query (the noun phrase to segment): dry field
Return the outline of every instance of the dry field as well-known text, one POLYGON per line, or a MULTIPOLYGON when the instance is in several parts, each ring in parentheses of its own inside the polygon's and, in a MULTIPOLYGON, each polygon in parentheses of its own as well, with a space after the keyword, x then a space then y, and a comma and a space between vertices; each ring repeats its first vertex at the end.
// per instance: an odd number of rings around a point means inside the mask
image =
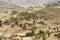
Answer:
POLYGON ((60 40, 60 9, 56 8, 43 8, 41 9, 34 9, 36 10, 29 9, 31 10, 25 9, 21 11, 22 10, 11 10, 0 12, 0 40, 60 40), (24 10, 25 10, 25 11, 24 12, 24 10))

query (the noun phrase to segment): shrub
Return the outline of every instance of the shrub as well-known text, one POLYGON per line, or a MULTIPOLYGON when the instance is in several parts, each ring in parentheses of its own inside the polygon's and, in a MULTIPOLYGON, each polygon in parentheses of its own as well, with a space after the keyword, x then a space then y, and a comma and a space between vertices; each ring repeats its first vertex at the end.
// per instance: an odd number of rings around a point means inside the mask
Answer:
POLYGON ((14 24, 12 24, 11 27, 14 27, 14 24))
POLYGON ((9 20, 5 20, 4 23, 5 24, 10 25, 10 24, 9 20))
POLYGON ((35 27, 32 27, 31 30, 32 34, 35 34, 35 27))
POLYGON ((24 31, 25 30, 27 29, 25 23, 23 26, 24 31))
POLYGON ((1 38, 0 36, 0 40, 4 40, 1 38))
POLYGON ((19 26, 22 27, 23 25, 21 22, 19 26))
POLYGON ((57 32, 59 30, 58 26, 57 28, 56 26, 57 32))
POLYGON ((45 32, 46 31, 40 30, 39 29, 39 34, 40 34, 43 40, 46 40, 46 36, 44 35, 46 35, 45 32))
POLYGON ((23 18, 26 20, 30 20, 30 17, 26 16, 28 17, 23 18))
POLYGON ((27 37, 32 36, 34 35, 30 32, 26 33, 26 35, 27 37))
POLYGON ((41 35, 45 33, 44 32, 43 30, 39 30, 39 34, 41 35))
POLYGON ((46 15, 42 15, 41 17, 45 20, 48 20, 52 18, 46 15))
POLYGON ((42 39, 45 40, 46 40, 46 37, 44 35, 42 39))
POLYGON ((15 24, 18 25, 19 25, 18 21, 16 20, 15 19, 15 24))
POLYGON ((15 10, 12 11, 13 14, 17 14, 18 12, 15 10))
POLYGON ((40 21, 39 24, 45 25, 47 24, 42 21, 40 21))
POLYGON ((51 27, 49 26, 48 28, 50 32, 51 27))
POLYGON ((0 20, 0 28, 2 25, 2 20, 0 20))
POLYGON ((10 21, 12 22, 16 21, 16 18, 12 17, 11 17, 10 21))
POLYGON ((33 24, 35 25, 35 20, 33 20, 33 24))
POLYGON ((49 31, 48 33, 48 37, 50 37, 51 33, 49 31))

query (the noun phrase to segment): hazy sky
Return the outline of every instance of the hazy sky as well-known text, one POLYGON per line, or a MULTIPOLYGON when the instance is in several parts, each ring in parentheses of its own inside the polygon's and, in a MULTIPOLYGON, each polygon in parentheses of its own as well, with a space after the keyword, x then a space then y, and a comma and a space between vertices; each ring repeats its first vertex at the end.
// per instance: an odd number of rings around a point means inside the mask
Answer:
MULTIPOLYGON (((18 1, 41 1, 41 2, 46 2, 46 1, 57 1, 57 0, 2 0, 2 1, 18 2, 18 1)), ((0 0, 1 1, 1 0, 0 0)))

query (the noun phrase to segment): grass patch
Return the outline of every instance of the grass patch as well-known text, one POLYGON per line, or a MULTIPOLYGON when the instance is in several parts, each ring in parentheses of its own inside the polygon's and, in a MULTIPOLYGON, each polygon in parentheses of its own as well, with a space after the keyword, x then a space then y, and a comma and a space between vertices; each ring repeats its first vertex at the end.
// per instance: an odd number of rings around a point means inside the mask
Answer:
POLYGON ((60 13, 60 9, 58 8, 45 8, 41 10, 47 12, 59 13, 60 13))

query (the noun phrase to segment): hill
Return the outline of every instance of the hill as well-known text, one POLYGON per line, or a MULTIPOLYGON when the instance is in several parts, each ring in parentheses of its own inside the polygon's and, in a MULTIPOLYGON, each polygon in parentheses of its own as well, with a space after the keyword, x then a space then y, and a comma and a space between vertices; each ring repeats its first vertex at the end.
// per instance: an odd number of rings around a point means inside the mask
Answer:
POLYGON ((24 6, 28 7, 26 6, 33 6, 38 5, 43 6, 43 4, 48 4, 49 3, 50 4, 58 1, 60 0, 0 0, 8 3, 12 3, 20 6, 26 7, 24 6))
POLYGON ((12 9, 20 8, 21 7, 14 4, 8 3, 7 3, 3 1, 0 1, 0 10, 11 9, 12 9))

